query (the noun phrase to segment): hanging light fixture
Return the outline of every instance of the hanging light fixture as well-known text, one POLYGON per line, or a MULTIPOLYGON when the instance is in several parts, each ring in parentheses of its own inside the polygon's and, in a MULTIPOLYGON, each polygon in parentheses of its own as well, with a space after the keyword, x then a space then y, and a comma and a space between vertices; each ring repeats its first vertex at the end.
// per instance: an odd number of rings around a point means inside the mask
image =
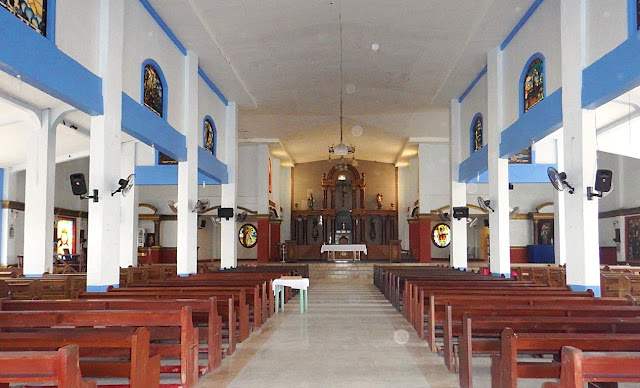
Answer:
MULTIPOLYGON (((329 146, 329 160, 331 160, 331 156, 335 155, 343 157, 350 154, 355 154, 355 146, 348 145, 343 142, 343 72, 343 54, 342 31, 341 9, 340 8, 339 19, 340 43, 340 76, 339 80, 340 88, 340 114, 339 118, 340 130, 340 142, 337 144, 329 146)), ((355 155, 353 157, 355 160, 355 155)))

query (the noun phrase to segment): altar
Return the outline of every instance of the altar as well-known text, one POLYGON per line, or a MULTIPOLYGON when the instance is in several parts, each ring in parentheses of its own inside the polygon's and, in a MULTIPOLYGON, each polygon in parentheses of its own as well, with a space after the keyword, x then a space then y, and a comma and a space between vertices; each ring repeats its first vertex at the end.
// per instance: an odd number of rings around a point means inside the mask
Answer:
POLYGON ((321 248, 321 253, 327 252, 329 261, 336 261, 336 252, 338 252, 338 259, 344 259, 350 257, 354 260, 360 260, 361 253, 367 254, 367 248, 366 244, 344 244, 334 245, 324 244, 321 248))

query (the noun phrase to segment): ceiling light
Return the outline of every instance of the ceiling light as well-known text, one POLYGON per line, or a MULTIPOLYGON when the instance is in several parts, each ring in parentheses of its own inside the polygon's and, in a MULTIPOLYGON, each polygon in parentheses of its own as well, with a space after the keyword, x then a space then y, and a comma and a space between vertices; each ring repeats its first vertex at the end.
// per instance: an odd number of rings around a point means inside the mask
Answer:
POLYGON ((377 52, 379 50, 380 46, 378 43, 373 43, 371 47, 371 49, 375 52, 377 52))

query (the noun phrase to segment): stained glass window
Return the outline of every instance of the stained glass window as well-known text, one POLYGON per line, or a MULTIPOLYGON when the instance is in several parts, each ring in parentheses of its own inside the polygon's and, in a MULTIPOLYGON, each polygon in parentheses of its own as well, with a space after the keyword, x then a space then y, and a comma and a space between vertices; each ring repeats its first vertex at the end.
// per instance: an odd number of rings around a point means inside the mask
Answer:
POLYGON ((164 117, 164 86, 158 70, 152 64, 146 64, 144 67, 144 104, 150 109, 161 117, 164 117))
POLYGON ((205 119, 204 124, 204 146, 205 150, 215 155, 215 146, 216 148, 215 139, 214 128, 213 124, 210 119, 205 119))
POLYGON ((523 92, 524 94, 524 112, 526 112, 539 102, 544 99, 544 61, 540 58, 535 58, 530 63, 524 78, 523 92))
POLYGON ((35 30, 42 35, 46 37, 46 14, 47 0, 0 0, 0 5, 6 9, 35 30))
POLYGON ((483 147, 483 120, 482 115, 478 114, 475 119, 473 125, 473 132, 472 136, 473 144, 473 150, 474 152, 483 147))
POLYGON ((432 233, 432 241, 436 247, 443 248, 447 247, 451 241, 451 230, 448 225, 443 223, 439 223, 433 228, 432 233))
POLYGON ((257 243, 257 229, 253 225, 249 224, 245 224, 239 229, 238 238, 242 246, 246 248, 250 248, 254 247, 257 243))

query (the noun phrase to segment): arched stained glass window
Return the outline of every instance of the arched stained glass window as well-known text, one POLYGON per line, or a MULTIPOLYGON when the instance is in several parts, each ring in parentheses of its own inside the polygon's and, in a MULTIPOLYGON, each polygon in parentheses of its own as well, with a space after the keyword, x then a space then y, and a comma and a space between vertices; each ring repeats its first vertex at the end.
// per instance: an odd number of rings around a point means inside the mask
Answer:
POLYGON ((484 132, 483 123, 483 117, 479 112, 475 117, 472 124, 472 152, 476 151, 483 147, 483 130, 484 132))
POLYGON ((0 0, 0 6, 5 8, 26 24, 42 35, 46 37, 46 26, 47 0, 0 0))
POLYGON ((540 101, 544 99, 544 62, 542 58, 534 58, 529 64, 524 78, 523 89, 524 104, 523 111, 526 112, 529 110, 540 101))
POLYGON ((146 64, 144 67, 144 78, 143 85, 144 89, 143 94, 144 105, 146 106, 161 117, 164 117, 164 86, 159 71, 151 64, 146 64))
POLYGON ((215 155, 216 144, 215 127, 211 119, 207 117, 204 121, 204 149, 210 153, 215 155))

